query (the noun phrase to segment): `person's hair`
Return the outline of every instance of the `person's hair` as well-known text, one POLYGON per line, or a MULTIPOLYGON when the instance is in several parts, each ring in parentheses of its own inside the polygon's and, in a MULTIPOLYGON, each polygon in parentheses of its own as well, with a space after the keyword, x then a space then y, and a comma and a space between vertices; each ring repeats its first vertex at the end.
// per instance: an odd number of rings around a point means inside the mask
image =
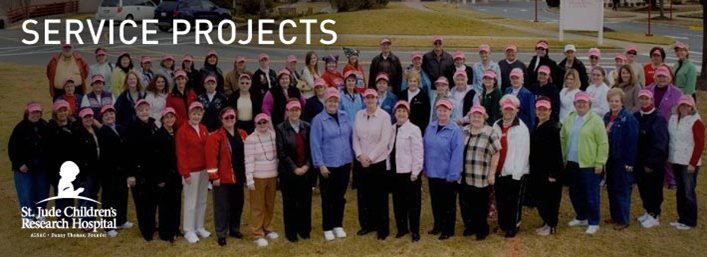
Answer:
POLYGON ((607 93, 606 100, 609 101, 613 97, 619 96, 623 104, 625 96, 625 92, 622 89, 618 88, 611 88, 607 93))
POLYGON ((351 63, 351 56, 348 56, 347 61, 347 63, 353 66, 354 68, 358 69, 359 65, 359 59, 357 55, 356 61, 355 63, 351 63))
POLYGON ((545 96, 540 96, 536 99, 535 103, 536 102, 543 100, 547 101, 551 103, 551 105, 550 109, 552 109, 552 101, 549 97, 545 96))
POLYGON ((504 102, 509 101, 513 103, 517 108, 520 108, 520 101, 517 96, 510 94, 506 94, 508 95, 504 95, 499 101, 499 105, 502 105, 504 102))
MULTIPOLYGON (((671 111, 673 112, 673 113, 677 115, 679 116, 677 117, 682 117, 679 110, 679 105, 671 111)), ((693 115, 697 114, 697 111, 695 107, 691 107, 691 111, 687 114, 689 115, 693 115)))
POLYGON ((123 87, 123 91, 129 90, 128 89, 128 78, 130 75, 134 75, 136 77, 137 83, 137 89, 138 91, 142 91, 144 87, 142 84, 140 77, 140 76, 136 71, 132 70, 130 70, 126 75, 124 80, 123 87))
POLYGON ((620 66, 618 70, 617 71, 617 78, 615 81, 614 87, 619 87, 621 88, 633 86, 636 84, 636 79, 632 66, 629 64, 625 64, 621 66, 620 66), (629 72, 631 76, 630 77, 628 81, 623 81, 623 77, 622 79, 621 73, 624 69, 625 70, 629 72), (621 85, 625 82, 626 82, 624 86, 621 85))
POLYGON ((575 88, 580 88, 581 84, 581 81, 579 81, 579 72, 575 69, 571 68, 567 70, 564 76, 562 83, 563 83, 563 87, 566 87, 565 84, 567 77, 572 76, 574 79, 575 80, 574 85, 575 88))
POLYGON ((601 66, 593 66, 590 73, 592 73, 596 70, 599 70, 603 77, 603 82, 608 85, 609 83, 606 76, 606 70, 601 66))
POLYGON ((414 70, 412 70, 408 72, 406 77, 406 81, 408 81, 413 78, 417 79, 419 83, 420 81, 421 83, 421 76, 419 72, 414 70))
POLYGON ((229 106, 224 108, 219 112, 219 120, 221 120, 223 115, 229 110, 233 110, 236 114, 236 116, 238 115, 238 111, 232 107, 229 106))
POLYGON ((155 76, 150 82, 146 88, 146 91, 154 93, 156 95, 159 93, 167 93, 169 87, 167 78, 164 75, 160 74, 156 74, 155 76), (165 86, 162 92, 157 92, 156 84, 158 79, 160 79, 161 77, 164 81, 165 82, 165 86))
POLYGON ((317 74, 318 74, 318 60, 313 67, 309 65, 311 64, 310 63, 313 58, 316 59, 314 56, 317 54, 313 51, 310 51, 306 53, 305 62, 306 67, 312 75, 317 74))
POLYGON ((168 69, 173 71, 176 70, 176 61, 174 60, 172 60, 172 64, 171 67, 165 67, 165 65, 164 65, 167 60, 163 60, 160 62, 160 66, 164 68, 168 68, 168 69))
POLYGON ((666 56, 666 52, 665 51, 662 47, 656 47, 658 46, 651 48, 649 54, 651 57, 654 52, 654 51, 658 50, 661 56, 663 62, 664 61, 665 61, 666 56))

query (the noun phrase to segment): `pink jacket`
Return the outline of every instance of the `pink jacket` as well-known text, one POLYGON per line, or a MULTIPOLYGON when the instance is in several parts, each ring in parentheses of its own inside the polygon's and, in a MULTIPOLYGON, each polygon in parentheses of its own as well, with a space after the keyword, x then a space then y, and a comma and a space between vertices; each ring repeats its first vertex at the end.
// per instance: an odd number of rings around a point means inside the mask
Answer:
POLYGON ((396 129, 395 123, 392 127, 393 132, 390 137, 389 148, 392 149, 395 143, 395 156, 391 156, 391 158, 395 158, 396 166, 396 173, 411 173, 415 176, 419 175, 423 168, 424 153, 423 152, 423 139, 420 129, 409 121, 406 121, 401 127, 397 129, 397 133, 395 133, 396 129))

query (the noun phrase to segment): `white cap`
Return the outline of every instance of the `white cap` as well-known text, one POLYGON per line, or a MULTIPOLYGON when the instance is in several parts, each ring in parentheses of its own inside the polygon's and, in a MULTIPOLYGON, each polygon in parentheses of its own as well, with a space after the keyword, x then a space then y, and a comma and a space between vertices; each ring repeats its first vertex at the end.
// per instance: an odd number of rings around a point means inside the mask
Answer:
POLYGON ((571 44, 569 44, 564 47, 564 52, 571 51, 577 52, 576 51, 576 49, 575 45, 571 44))

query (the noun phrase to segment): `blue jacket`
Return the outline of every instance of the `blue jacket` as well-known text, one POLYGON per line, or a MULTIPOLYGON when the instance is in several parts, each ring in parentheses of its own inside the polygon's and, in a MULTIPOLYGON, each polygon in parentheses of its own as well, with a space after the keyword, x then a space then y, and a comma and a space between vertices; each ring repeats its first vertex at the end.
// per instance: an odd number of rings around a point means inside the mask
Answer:
MULTIPOLYGON (((624 108, 619 111, 619 112, 615 120, 608 133, 609 143, 609 160, 616 161, 622 163, 623 165, 634 166, 637 153, 638 131, 639 133, 638 122, 633 115, 624 108)), ((604 115, 604 121, 605 125, 609 125, 611 112, 604 115)))
POLYGON ((323 111, 312 120, 310 136, 310 142, 312 161, 315 168, 323 166, 330 167, 339 167, 352 162, 354 154, 352 148, 352 123, 350 123, 347 113, 340 111, 337 112, 338 122, 327 112, 323 111))
MULTIPOLYGON (((535 109, 535 95, 531 91, 524 87, 521 87, 519 91, 517 96, 520 101, 520 109, 518 113, 518 117, 524 122, 531 132, 534 128, 536 118, 535 109)), ((513 90, 512 85, 505 89, 505 95, 512 94, 513 90)))
POLYGON ((340 92, 341 101, 340 99, 340 110, 346 112, 347 116, 346 118, 349 120, 349 125, 353 126, 356 114, 360 110, 364 109, 365 107, 361 94, 357 93, 354 93, 353 97, 347 93, 345 89, 341 89, 340 92))
POLYGON ((380 103, 380 108, 387 112, 391 117, 393 120, 394 118, 393 107, 397 101, 397 97, 391 92, 386 92, 385 99, 384 98, 381 105, 380 103))
MULTIPOLYGON (((423 70, 420 73, 421 80, 419 83, 420 87, 419 88, 423 91, 425 91, 429 96, 432 86, 432 82, 428 74, 423 70)), ((407 82, 407 78, 403 77, 401 85, 401 92, 405 91, 408 87, 407 82)), ((412 71, 413 67, 413 65, 409 65, 406 71, 408 72, 412 71)))
POLYGON ((138 93, 138 99, 133 99, 131 95, 128 91, 123 91, 118 97, 115 102, 114 107, 116 110, 116 124, 127 128, 131 125, 133 121, 137 119, 135 107, 136 102, 140 100, 145 98, 146 94, 144 93, 138 93))
POLYGON ((463 160, 462 161, 464 146, 462 131, 452 120, 438 132, 438 123, 434 122, 429 124, 425 131, 424 138, 424 166, 426 174, 430 178, 444 179, 450 182, 458 182, 461 176, 463 160))
POLYGON ((661 115, 659 110, 655 109, 654 111, 648 114, 645 114, 640 111, 633 114, 636 119, 637 119, 639 127, 639 133, 637 147, 637 153, 636 166, 644 167, 648 167, 655 170, 662 168, 667 160, 668 156, 669 140, 669 136, 666 119, 661 115))
POLYGON ((302 119, 307 122, 311 123, 315 116, 319 114, 324 108, 324 104, 320 101, 319 100, 317 96, 316 95, 307 99, 304 108, 302 115, 302 119))

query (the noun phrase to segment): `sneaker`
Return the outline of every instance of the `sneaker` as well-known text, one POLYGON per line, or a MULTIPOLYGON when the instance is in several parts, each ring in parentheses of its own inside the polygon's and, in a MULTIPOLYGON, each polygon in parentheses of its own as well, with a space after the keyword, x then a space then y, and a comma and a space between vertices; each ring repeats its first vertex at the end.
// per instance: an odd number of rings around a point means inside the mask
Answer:
POLYGON ((264 247, 268 246, 268 241, 264 238, 261 237, 259 238, 254 241, 257 246, 260 247, 264 247))
POLYGON ((335 227, 333 232, 337 238, 344 238, 348 236, 342 227, 335 227))
POLYGON ((599 226, 597 225, 589 225, 586 231, 584 232, 587 234, 591 234, 589 235, 597 234, 595 233, 599 230, 599 226))
POLYGON ((659 219, 651 216, 649 216, 649 218, 643 221, 641 224, 644 228, 652 228, 657 226, 661 223, 659 223, 659 219))
POLYGON ((680 223, 677 221, 673 221, 669 223, 671 225, 669 226, 677 227, 680 223))
POLYGON ((324 237, 326 241, 331 241, 335 239, 335 235, 334 235, 333 231, 329 230, 330 231, 324 231, 324 237))
POLYGON ((134 224, 128 221, 127 221, 121 225, 120 228, 125 229, 129 229, 133 227, 134 225, 134 224))
POLYGON ((693 227, 680 223, 678 223, 675 227, 676 229, 681 230, 689 230, 693 228, 693 227))
POLYGON ((588 221, 586 220, 580 220, 574 219, 567 224, 571 227, 583 226, 587 226, 588 225, 588 221))
POLYGON ((201 229, 197 229, 196 234, 200 237, 205 238, 209 237, 211 233, 204 229, 205 228, 199 228, 201 229))
POLYGON ((549 226, 545 224, 544 226, 543 224, 543 226, 536 229, 535 231, 536 233, 540 233, 542 231, 549 230, 550 228, 550 226, 549 226))
POLYGON ((643 223, 645 220, 649 218, 650 214, 649 215, 646 211, 643 215, 638 217, 637 220, 640 222, 638 223, 643 223))
POLYGON ((271 240, 274 240, 279 238, 279 235, 275 232, 271 232, 273 231, 266 233, 266 237, 271 240))
POLYGON ((547 226, 545 226, 536 230, 536 234, 542 236, 549 236, 551 233, 551 227, 547 226))
POLYGON ((199 239, 195 233, 193 232, 186 232, 184 236, 184 237, 187 241, 187 242, 191 243, 195 243, 199 241, 199 239))
POLYGON ((117 236, 118 234, 119 233, 115 230, 110 230, 106 233, 109 237, 113 238, 117 236))

